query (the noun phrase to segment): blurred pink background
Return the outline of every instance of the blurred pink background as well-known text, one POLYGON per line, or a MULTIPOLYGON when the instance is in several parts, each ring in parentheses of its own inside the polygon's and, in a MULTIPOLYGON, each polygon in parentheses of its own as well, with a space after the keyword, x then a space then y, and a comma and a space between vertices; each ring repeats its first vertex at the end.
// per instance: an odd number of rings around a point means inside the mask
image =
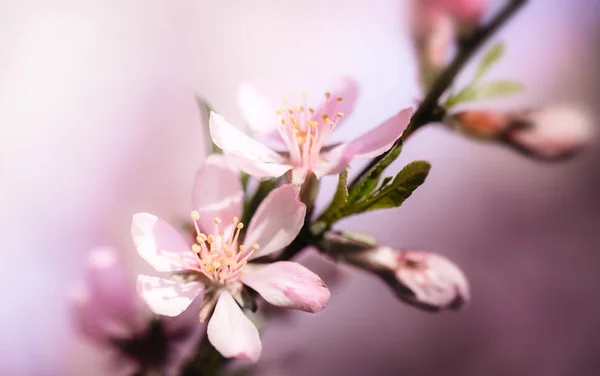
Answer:
MULTIPOLYGON (((194 172, 203 156, 205 141, 193 93, 204 95, 224 115, 241 124, 241 115, 235 103, 236 89, 243 80, 254 83, 272 95, 304 89, 317 96, 343 74, 356 77, 362 93, 342 137, 358 135, 420 97, 413 54, 408 34, 409 2, 396 0, 350 1, 157 1, 1 1, 0 16, 0 237, 3 257, 0 290, 4 299, 0 315, 0 375, 95 375, 103 357, 76 335, 69 320, 66 291, 80 273, 88 248, 101 243, 119 246, 134 275, 148 267, 137 257, 129 237, 130 218, 135 211, 147 211, 172 219, 187 216, 194 172)), ((502 147, 474 143, 435 125, 416 133, 391 171, 414 159, 427 159, 434 165, 427 183, 400 208, 345 220, 339 227, 369 231, 391 246, 421 248, 443 253, 461 265, 471 282, 474 298, 468 309, 457 313, 427 314, 401 304, 376 278, 344 267, 342 280, 334 285, 330 307, 318 315, 293 314, 290 321, 275 321, 263 332, 264 348, 259 374, 282 375, 590 375, 599 374, 600 305, 597 301, 599 222, 600 156, 596 143, 572 161, 553 165, 530 161, 502 147)), ((496 38, 508 41, 507 54, 489 76, 523 81, 528 91, 511 99, 490 104, 501 108, 564 102, 595 108, 600 89, 596 68, 600 62, 600 5, 594 1, 533 0, 496 38)), ((336 179, 327 178, 320 204, 325 204, 336 179)), ((319 256, 308 254, 302 258, 315 265, 319 256)))

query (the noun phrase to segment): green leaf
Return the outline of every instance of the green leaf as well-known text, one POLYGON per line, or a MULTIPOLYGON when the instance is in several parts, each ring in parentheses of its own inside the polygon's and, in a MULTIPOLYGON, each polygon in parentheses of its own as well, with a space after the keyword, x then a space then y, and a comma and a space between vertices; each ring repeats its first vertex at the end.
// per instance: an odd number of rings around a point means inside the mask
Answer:
POLYGON ((380 191, 384 188, 392 181, 393 177, 389 176, 385 178, 384 179, 381 184, 379 188, 378 187, 378 191, 380 191))
POLYGON ((382 189, 376 194, 345 209, 342 214, 346 216, 361 213, 368 211, 381 209, 398 207, 424 182, 430 170, 431 166, 428 162, 422 161, 414 161, 405 166, 395 177, 391 183, 382 189))
POLYGON ((332 201, 325 212, 321 217, 324 222, 330 223, 336 220, 340 215, 340 211, 346 204, 348 200, 349 195, 347 186, 348 174, 348 167, 343 172, 339 174, 338 183, 337 188, 332 201))
POLYGON ((370 195, 376 187, 383 172, 399 155, 402 148, 402 144, 399 144, 391 149, 382 159, 378 164, 374 166, 367 176, 357 184, 350 189, 348 203, 356 202, 370 195))
POLYGON ((503 42, 500 42, 496 44, 484 55, 477 68, 473 82, 477 81, 505 54, 505 46, 503 42))
POLYGON ((448 98, 445 104, 446 109, 458 104, 486 99, 496 98, 510 95, 524 90, 524 86, 518 82, 505 80, 494 81, 474 86, 466 87, 454 96, 448 98))

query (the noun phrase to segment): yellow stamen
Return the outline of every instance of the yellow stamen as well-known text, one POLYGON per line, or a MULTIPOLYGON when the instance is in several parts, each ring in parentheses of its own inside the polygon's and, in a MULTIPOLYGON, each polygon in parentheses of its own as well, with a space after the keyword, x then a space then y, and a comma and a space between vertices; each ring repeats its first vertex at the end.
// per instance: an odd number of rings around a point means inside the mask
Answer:
POLYGON ((200 215, 199 212, 194 210, 194 211, 191 212, 191 219, 194 221, 198 221, 200 219, 200 215))

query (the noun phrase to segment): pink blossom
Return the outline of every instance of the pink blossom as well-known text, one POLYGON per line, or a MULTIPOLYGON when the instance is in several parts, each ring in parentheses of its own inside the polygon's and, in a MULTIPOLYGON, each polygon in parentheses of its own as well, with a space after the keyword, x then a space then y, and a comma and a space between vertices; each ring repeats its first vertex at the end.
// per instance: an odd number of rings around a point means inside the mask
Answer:
POLYGON ((268 255, 285 247, 295 238, 303 225, 306 208, 297 198, 297 192, 293 185, 284 185, 271 192, 258 207, 243 236, 244 224, 238 219, 242 216, 243 192, 238 171, 224 155, 210 155, 198 171, 193 192, 193 210, 191 217, 196 233, 196 242, 192 244, 166 222, 151 214, 141 213, 134 215, 132 226, 132 236, 140 255, 158 271, 174 273, 170 279, 142 275, 138 276, 138 291, 155 313, 174 316, 185 310, 203 291, 205 297, 201 315, 203 321, 214 307, 207 329, 208 339, 223 356, 257 361, 262 347, 257 329, 242 311, 244 285, 256 290, 266 301, 279 306, 317 313, 327 305, 330 293, 318 276, 299 264, 292 262, 276 262, 269 264, 247 263, 257 258, 268 255))
POLYGON ((490 0, 432 0, 436 2, 455 18, 459 22, 464 23, 477 24, 481 19, 489 7, 490 0))
POLYGON ((431 85, 446 64, 456 40, 459 34, 469 34, 479 23, 489 5, 489 0, 417 0, 413 2, 415 7, 412 27, 419 60, 422 84, 427 87, 431 85))
POLYGON ((307 106, 305 100, 301 103, 290 103, 277 109, 255 89, 248 85, 242 85, 239 95, 239 103, 250 126, 253 130, 279 140, 287 152, 278 152, 248 136, 226 121, 224 117, 215 113, 211 113, 210 122, 210 130, 213 141, 229 155, 237 166, 249 174, 260 177, 278 177, 291 169, 293 183, 301 183, 310 170, 319 178, 325 175, 337 174, 345 168, 352 158, 371 158, 387 151, 401 135, 408 125, 412 112, 411 108, 404 109, 375 128, 352 141, 333 146, 325 143, 328 135, 342 124, 345 118, 351 114, 359 90, 353 80, 346 78, 330 93, 325 93, 325 100, 314 108, 307 106))
POLYGON ((457 125, 459 129, 477 138, 501 140, 525 153, 544 159, 555 159, 571 155, 590 141, 594 134, 591 122, 586 113, 578 109, 565 106, 558 106, 534 110, 530 110, 511 112, 506 112, 483 110, 467 110, 449 117, 449 122, 457 125))
POLYGON ((451 15, 440 5, 438 1, 423 0, 416 4, 413 32, 422 66, 421 69, 432 70, 440 69, 445 65, 456 36, 455 25, 451 15))
POLYGON ((201 333, 199 324, 196 318, 198 310, 192 308, 178 317, 155 317, 139 298, 135 290, 134 284, 129 281, 113 248, 103 247, 92 250, 90 254, 86 279, 73 287, 71 299, 75 322, 81 334, 113 356, 114 361, 111 365, 111 372, 120 375, 129 375, 139 372, 159 372, 166 375, 176 375, 184 362, 192 353, 201 333))
POLYGON ((529 111, 515 116, 512 122, 517 122, 520 126, 509 132, 508 139, 516 145, 541 158, 550 159, 562 157, 573 153, 588 143, 593 136, 593 129, 590 120, 586 114, 579 109, 568 107, 550 107, 535 111, 529 111))
POLYGON ((367 235, 357 233, 345 232, 343 233, 329 233, 325 240, 325 249, 330 256, 376 274, 392 287, 399 298, 408 303, 425 310, 436 311, 444 309, 458 309, 470 300, 469 284, 465 276, 458 266, 443 256, 432 252, 411 250, 395 250, 387 246, 377 245, 376 240, 367 235))

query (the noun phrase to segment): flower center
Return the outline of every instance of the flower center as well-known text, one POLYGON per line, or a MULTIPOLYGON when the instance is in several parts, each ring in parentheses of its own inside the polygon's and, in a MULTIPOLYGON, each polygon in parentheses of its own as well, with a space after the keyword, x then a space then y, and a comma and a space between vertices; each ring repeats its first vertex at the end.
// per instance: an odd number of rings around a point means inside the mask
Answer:
POLYGON ((260 246, 256 243, 252 244, 251 248, 247 250, 243 245, 237 246, 239 235, 241 230, 244 226, 237 217, 233 217, 231 221, 231 228, 225 231, 221 230, 221 219, 217 217, 213 220, 215 227, 213 234, 206 234, 200 231, 198 222, 201 215, 196 211, 192 211, 191 216, 196 232, 196 243, 192 245, 191 250, 198 256, 198 265, 202 273, 212 281, 221 284, 226 284, 235 281, 239 276, 244 265, 246 265, 249 258, 260 246))
MULTIPOLYGON (((297 163, 314 161, 323 145, 325 139, 338 122, 345 115, 341 112, 336 112, 337 103, 344 101, 342 97, 332 98, 330 92, 325 93, 326 100, 325 105, 318 111, 306 106, 306 95, 303 94, 302 104, 291 104, 291 106, 282 105, 276 112, 276 116, 278 120, 279 124, 278 130, 283 140, 290 152, 290 156, 293 161, 297 163), (326 108, 330 109, 332 113, 326 113, 326 108)), ((283 96, 283 103, 288 102, 288 96, 283 96)), ((296 97, 296 94, 292 94, 291 97, 296 97)))

